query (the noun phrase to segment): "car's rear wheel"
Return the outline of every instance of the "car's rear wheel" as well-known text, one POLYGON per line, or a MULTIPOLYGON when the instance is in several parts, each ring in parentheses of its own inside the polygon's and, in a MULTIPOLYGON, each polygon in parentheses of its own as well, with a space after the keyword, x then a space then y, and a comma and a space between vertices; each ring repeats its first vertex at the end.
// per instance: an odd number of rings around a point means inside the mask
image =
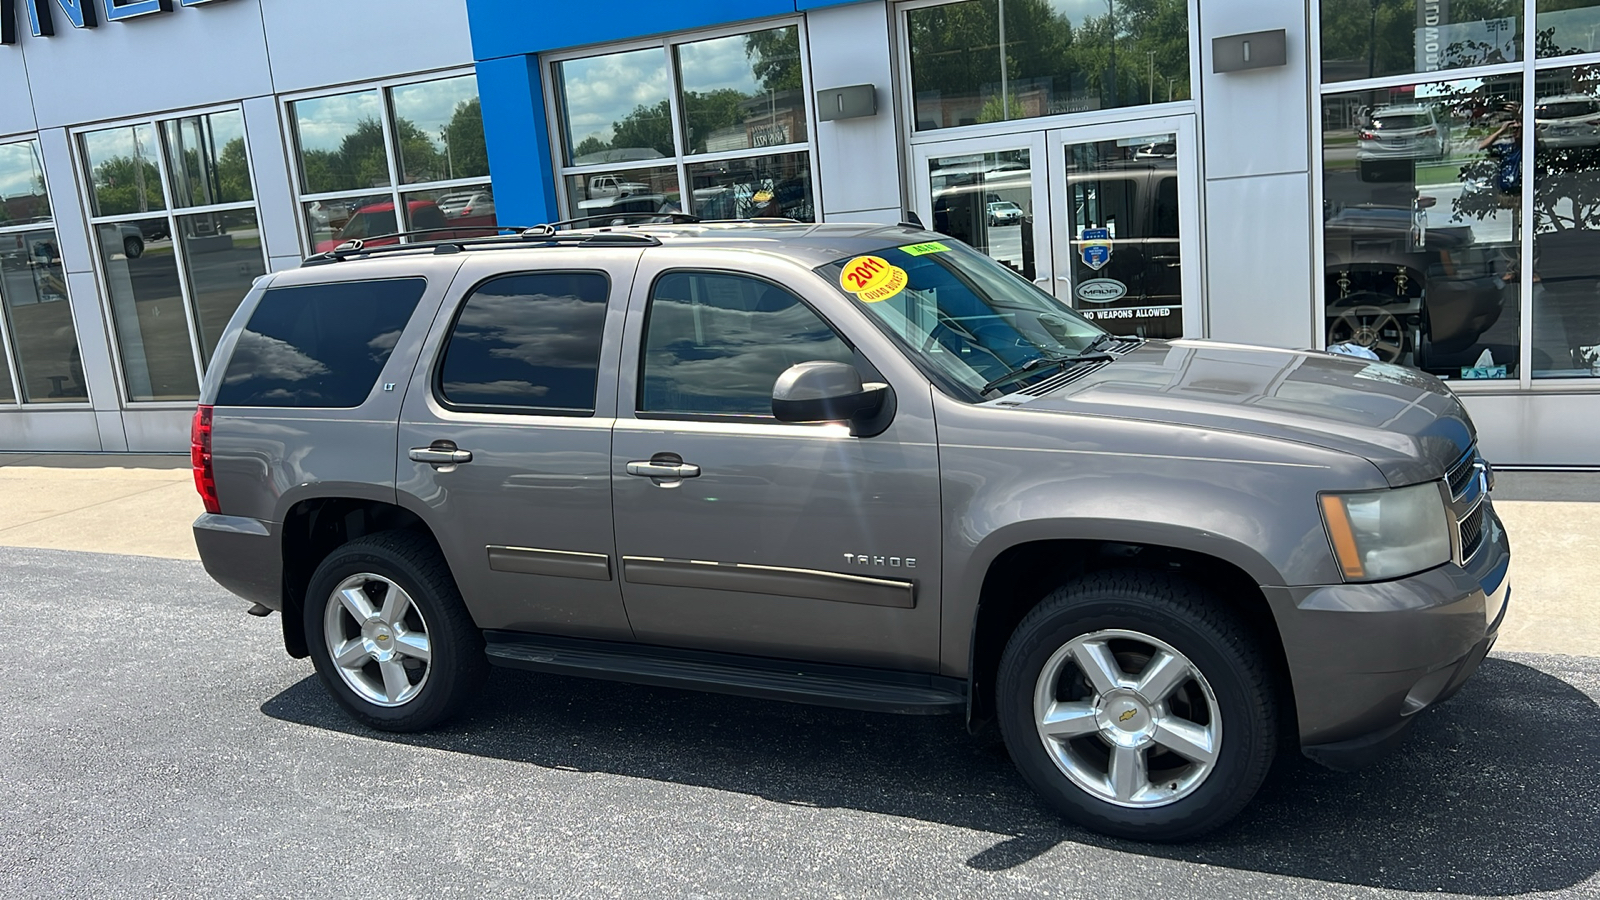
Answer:
POLYGON ((371 727, 392 731, 418 731, 434 726, 460 711, 480 686, 487 670, 482 637, 466 610, 447 567, 432 543, 412 533, 390 532, 360 538, 336 549, 320 564, 309 583, 303 621, 313 662, 329 691, 350 714, 371 727))
POLYGON ((125 236, 123 243, 126 259, 135 259, 142 256, 144 249, 144 243, 141 237, 134 235, 125 236))
POLYGON ((1277 739, 1275 697, 1268 671, 1246 630, 1216 600, 1185 581, 1152 571, 1094 573, 1056 590, 1021 622, 1005 649, 997 682, 997 711, 1007 746, 1022 775, 1067 818, 1102 833, 1145 840, 1183 840, 1208 832, 1234 817, 1253 797, 1271 767, 1277 739))

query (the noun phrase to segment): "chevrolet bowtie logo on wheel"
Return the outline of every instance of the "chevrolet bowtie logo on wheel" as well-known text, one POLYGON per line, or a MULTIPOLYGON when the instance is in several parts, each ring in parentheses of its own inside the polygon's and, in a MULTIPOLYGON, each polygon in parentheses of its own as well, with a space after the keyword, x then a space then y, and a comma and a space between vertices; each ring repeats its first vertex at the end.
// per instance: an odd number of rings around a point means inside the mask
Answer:
POLYGON ((1126 722, 1136 715, 1136 708, 1130 707, 1119 716, 1119 722, 1126 722))

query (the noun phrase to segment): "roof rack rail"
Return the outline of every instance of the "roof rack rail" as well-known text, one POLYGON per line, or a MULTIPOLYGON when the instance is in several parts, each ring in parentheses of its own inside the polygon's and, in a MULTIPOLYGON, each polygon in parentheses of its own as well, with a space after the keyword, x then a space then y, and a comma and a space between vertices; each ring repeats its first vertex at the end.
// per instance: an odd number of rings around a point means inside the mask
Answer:
POLYGON ((633 212, 600 214, 572 218, 548 223, 549 228, 576 227, 581 223, 602 221, 608 224, 622 225, 627 224, 690 224, 699 223, 703 220, 694 215, 680 212, 633 212))
POLYGON ((503 226, 499 229, 507 233, 460 239, 402 243, 399 239, 430 232, 472 230, 468 229, 430 229, 373 236, 369 238, 349 240, 329 250, 312 255, 303 261, 302 268, 342 261, 348 258, 400 252, 429 251, 433 253, 452 253, 467 249, 516 246, 525 246, 529 244, 620 245, 653 246, 660 244, 660 240, 648 234, 633 232, 602 232, 598 233, 558 232, 549 225, 538 225, 525 228, 508 229, 503 226), (370 246, 376 240, 395 242, 370 246))

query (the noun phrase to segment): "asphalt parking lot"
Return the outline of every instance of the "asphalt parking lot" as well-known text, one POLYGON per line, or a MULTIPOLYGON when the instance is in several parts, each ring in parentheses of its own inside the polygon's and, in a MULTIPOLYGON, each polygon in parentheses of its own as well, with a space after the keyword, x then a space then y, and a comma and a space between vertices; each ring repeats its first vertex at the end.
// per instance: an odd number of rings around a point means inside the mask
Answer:
POLYGON ((954 718, 901 718, 496 670, 486 699, 472 715, 433 735, 396 737, 354 726, 327 697, 306 662, 287 659, 278 645, 278 619, 252 619, 192 561, 0 547, 0 620, 8 684, 0 708, 0 897, 134 896, 949 897, 1382 897, 1412 895, 1600 897, 1599 659, 1496 653, 1456 699, 1425 716, 1400 754, 1359 774, 1338 774, 1291 760, 1238 822, 1203 843, 1161 848, 1116 842, 1065 827, 1032 798, 993 735, 970 736, 954 718))

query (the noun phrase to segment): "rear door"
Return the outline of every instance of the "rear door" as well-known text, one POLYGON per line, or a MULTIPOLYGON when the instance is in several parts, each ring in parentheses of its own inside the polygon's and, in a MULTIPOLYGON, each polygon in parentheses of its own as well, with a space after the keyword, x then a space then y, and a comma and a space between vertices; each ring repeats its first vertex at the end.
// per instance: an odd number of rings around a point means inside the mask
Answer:
MULTIPOLYGON (((508 268, 503 254, 485 250, 467 261, 439 313, 408 390, 399 429, 397 484, 400 504, 420 514, 437 536, 479 627, 620 640, 633 637, 622 608, 612 530, 610 447, 616 400, 616 360, 628 292, 640 250, 555 248, 541 249, 532 265, 508 268)), ((536 254, 517 254, 525 262, 536 254)))

